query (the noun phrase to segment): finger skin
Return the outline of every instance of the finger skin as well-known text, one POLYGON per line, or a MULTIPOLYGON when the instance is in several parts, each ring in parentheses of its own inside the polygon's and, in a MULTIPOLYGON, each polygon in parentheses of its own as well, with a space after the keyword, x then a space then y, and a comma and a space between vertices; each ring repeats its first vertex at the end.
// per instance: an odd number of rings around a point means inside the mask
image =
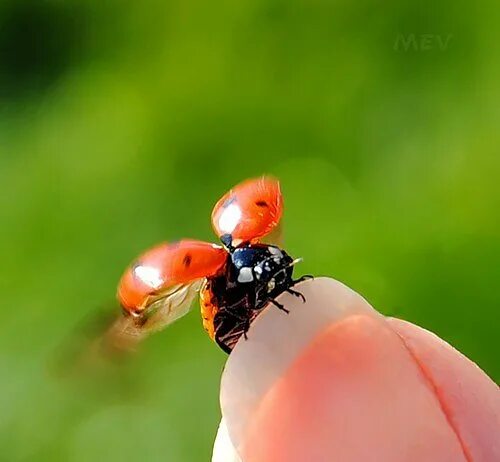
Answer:
POLYGON ((267 394, 255 414, 242 453, 244 461, 350 461, 466 461, 459 442, 447 422, 434 395, 420 375, 418 369, 396 335, 380 320, 366 316, 355 316, 332 326, 318 336, 267 394))
POLYGON ((465 451, 471 461, 500 461, 500 393, 498 387, 478 366, 434 334, 426 330, 405 321, 390 318, 386 320, 393 330, 398 333, 426 377, 438 398, 451 426, 460 437, 465 451))
POLYGON ((242 462, 233 445, 229 437, 227 430, 226 424, 224 419, 222 419, 219 426, 213 450, 212 462, 242 462))
POLYGON ((238 344, 228 362, 222 383, 221 402, 230 437, 244 462, 285 461, 423 461, 498 461, 499 404, 497 387, 473 364, 434 336, 410 324, 395 320, 387 320, 374 311, 361 297, 336 281, 322 279, 304 283, 300 288, 309 301, 301 308, 285 295, 281 301, 292 311, 290 318, 280 317, 269 309, 260 317, 250 331, 250 341, 238 344), (334 313, 329 320, 323 313, 334 313), (302 330, 309 332, 304 338, 302 330))

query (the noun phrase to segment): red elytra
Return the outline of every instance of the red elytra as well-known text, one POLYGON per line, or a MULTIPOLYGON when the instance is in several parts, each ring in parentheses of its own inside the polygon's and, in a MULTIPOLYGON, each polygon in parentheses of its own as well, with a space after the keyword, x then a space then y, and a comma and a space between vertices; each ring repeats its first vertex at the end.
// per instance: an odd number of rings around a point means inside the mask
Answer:
POLYGON ((212 223, 215 231, 219 238, 229 234, 232 238, 232 246, 244 242, 255 242, 272 231, 280 221, 283 209, 283 204, 279 181, 270 177, 262 177, 254 180, 248 180, 239 184, 222 197, 214 207, 212 215, 212 223))
MULTIPOLYGON (((118 285, 117 297, 121 305, 127 312, 138 315, 146 310, 152 303, 161 301, 164 296, 166 304, 173 288, 178 285, 184 286, 202 278, 208 278, 223 270, 228 254, 223 247, 210 243, 194 240, 183 240, 173 243, 165 243, 155 246, 138 257, 134 263, 127 268, 118 285)), ((230 236, 230 245, 237 245, 244 242, 256 242, 271 232, 278 224, 282 214, 283 204, 279 181, 270 177, 261 177, 242 182, 227 193, 216 203, 212 215, 212 225, 219 238, 230 236)), ((176 307, 169 307, 170 311, 176 307)))
POLYGON ((150 299, 156 297, 173 286, 180 284, 185 284, 197 279, 210 276, 216 274, 225 263, 227 253, 223 247, 205 242, 193 240, 184 240, 174 243, 162 243, 143 253, 126 271, 122 277, 118 287, 118 298, 122 306, 128 311, 137 313, 146 308, 150 299))

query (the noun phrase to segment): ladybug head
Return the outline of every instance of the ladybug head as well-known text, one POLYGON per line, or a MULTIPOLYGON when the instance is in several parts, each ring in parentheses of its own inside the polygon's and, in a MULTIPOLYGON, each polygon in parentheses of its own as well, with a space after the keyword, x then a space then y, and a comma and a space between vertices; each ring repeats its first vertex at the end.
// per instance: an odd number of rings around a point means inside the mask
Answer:
POLYGON ((262 244, 253 244, 236 248, 231 254, 235 272, 235 282, 241 284, 250 284, 254 285, 257 296, 269 297, 269 295, 281 293, 290 283, 292 277, 294 260, 284 251, 278 247, 262 244))

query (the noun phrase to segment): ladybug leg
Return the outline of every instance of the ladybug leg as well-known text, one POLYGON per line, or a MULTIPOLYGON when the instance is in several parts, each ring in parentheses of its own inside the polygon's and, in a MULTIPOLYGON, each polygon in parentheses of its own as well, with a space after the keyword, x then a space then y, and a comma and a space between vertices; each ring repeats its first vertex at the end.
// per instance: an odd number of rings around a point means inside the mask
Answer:
POLYGON ((244 338, 246 341, 248 338, 247 332, 248 332, 250 325, 249 318, 245 319, 238 317, 234 319, 236 319, 239 321, 234 328, 234 332, 227 338, 239 338, 242 334, 244 338))
POLYGON ((232 312, 228 310, 227 312, 229 316, 236 320, 241 322, 245 321, 245 319, 244 317, 239 315, 236 313, 232 312))
POLYGON ((248 336, 247 333, 250 327, 250 323, 248 319, 247 319, 244 326, 243 335, 245 340, 248 340, 248 336))
POLYGON ((283 306, 285 305, 283 305, 275 300, 276 299, 270 298, 269 301, 273 304, 279 309, 283 311, 288 314, 289 312, 290 311, 283 306))
POLYGON ((246 333, 249 329, 251 320, 251 316, 248 314, 239 314, 234 311, 236 310, 231 310, 231 306, 229 309, 224 310, 225 315, 230 318, 231 318, 236 321, 236 326, 234 326, 238 328, 242 328, 246 339, 246 333))
POLYGON ((306 302, 306 298, 305 297, 301 292, 294 290, 290 288, 289 288, 285 291, 301 299, 304 304, 306 302))
POLYGON ((303 275, 298 279, 293 281, 292 285, 290 286, 293 286, 297 284, 306 280, 313 279, 314 279, 314 276, 312 275, 303 275))
POLYGON ((215 340, 222 350, 229 354, 240 337, 245 334, 248 329, 246 326, 249 320, 228 310, 224 310, 217 313, 216 318, 215 340))
MULTIPOLYGON (((248 338, 247 332, 249 330, 252 318, 251 312, 247 312, 245 316, 243 328, 243 335, 245 340, 249 339, 248 338)), ((248 296, 247 299, 252 304, 249 306, 255 306, 255 300, 249 300, 250 296, 248 296)))
POLYGON ((232 317, 238 319, 239 321, 243 321, 247 320, 247 316, 245 315, 238 315, 235 311, 236 308, 243 302, 248 306, 255 306, 255 300, 254 300, 250 298, 250 294, 245 294, 244 298, 241 300, 227 307, 226 310, 232 317))

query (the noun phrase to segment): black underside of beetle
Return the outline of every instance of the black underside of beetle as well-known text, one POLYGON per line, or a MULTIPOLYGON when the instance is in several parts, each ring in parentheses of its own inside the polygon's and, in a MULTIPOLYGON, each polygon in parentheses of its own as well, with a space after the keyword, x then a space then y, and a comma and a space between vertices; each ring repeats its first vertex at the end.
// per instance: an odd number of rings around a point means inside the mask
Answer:
POLYGON ((284 251, 276 247, 263 244, 248 244, 230 250, 223 274, 207 279, 208 288, 214 297, 213 304, 218 308, 214 318, 215 341, 225 352, 230 353, 238 340, 242 335, 246 335, 251 323, 266 305, 270 302, 274 304, 279 308, 288 311, 274 299, 284 291, 289 291, 298 296, 302 295, 290 289, 297 281, 292 280, 293 266, 293 259, 284 251), (242 283, 242 268, 246 276, 246 281, 242 283))

